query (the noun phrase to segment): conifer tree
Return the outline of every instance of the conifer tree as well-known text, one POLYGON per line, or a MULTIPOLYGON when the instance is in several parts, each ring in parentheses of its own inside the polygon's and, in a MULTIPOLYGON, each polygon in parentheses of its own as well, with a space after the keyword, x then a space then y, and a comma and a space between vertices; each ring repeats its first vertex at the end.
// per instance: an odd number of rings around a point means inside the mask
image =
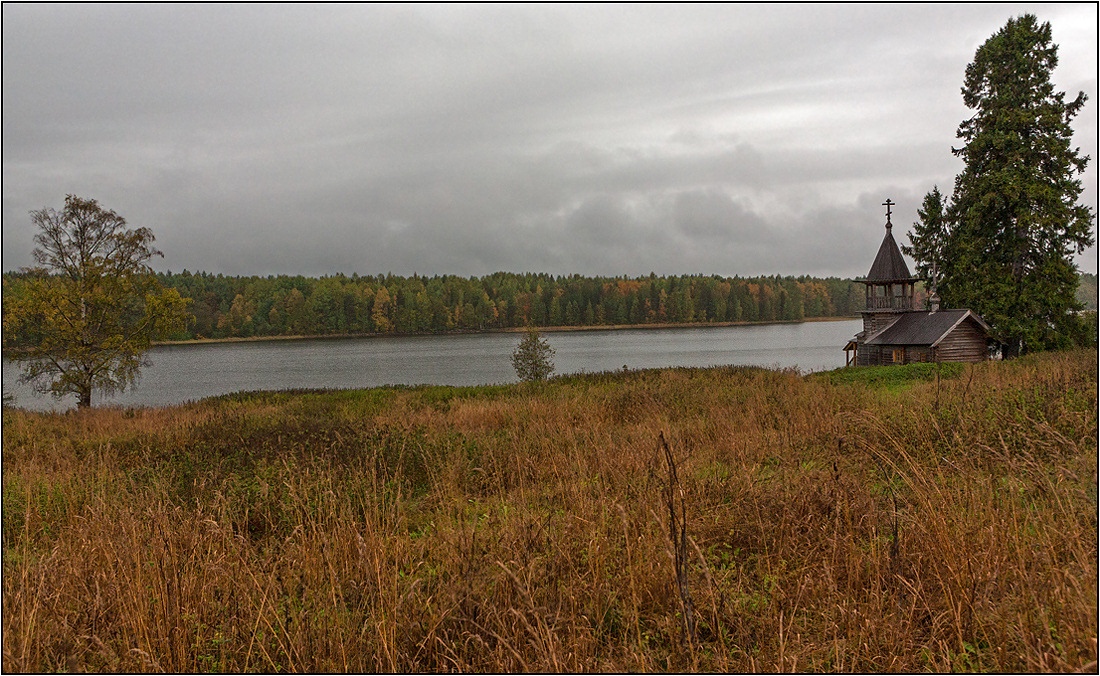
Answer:
POLYGON ((918 212, 919 221, 913 224, 913 230, 908 235, 911 245, 902 245, 902 251, 916 261, 916 275, 924 281, 926 288, 930 288, 944 268, 944 246, 948 233, 948 224, 946 218, 947 204, 937 185, 926 195, 918 212))
POLYGON ((511 358, 512 364, 520 380, 524 382, 535 382, 544 381, 554 370, 553 356, 554 352, 546 340, 540 338, 538 331, 533 327, 528 327, 524 337, 513 353, 511 358))
POLYGON ((1083 188, 1079 177, 1090 159, 1071 146, 1071 122, 1086 103, 1084 92, 1068 103, 1063 92, 1055 91, 1051 78, 1058 61, 1049 23, 1040 24, 1033 14, 1011 19, 979 48, 966 72, 962 99, 975 114, 960 124, 957 135, 966 145, 952 151, 966 163, 957 178, 948 215, 949 233, 944 244, 939 293, 948 307, 968 307, 980 313, 998 333, 1008 358, 1028 351, 1070 344, 1084 328, 1074 312, 1081 308, 1075 297, 1078 275, 1070 254, 1080 253, 1093 243, 1093 211, 1077 202, 1083 188))

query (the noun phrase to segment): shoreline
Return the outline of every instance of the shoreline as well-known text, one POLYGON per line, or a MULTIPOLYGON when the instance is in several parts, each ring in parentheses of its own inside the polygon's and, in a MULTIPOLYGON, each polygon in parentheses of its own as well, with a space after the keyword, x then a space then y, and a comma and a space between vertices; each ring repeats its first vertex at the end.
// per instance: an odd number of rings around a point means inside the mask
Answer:
MULTIPOLYGON (((333 334, 263 336, 214 338, 206 338, 171 341, 154 341, 151 346, 173 346, 274 341, 401 337, 462 335, 469 335, 499 333, 523 333, 527 327, 510 327, 478 330, 457 330, 440 332, 388 333, 377 332, 333 334)), ((759 322, 747 321, 638 324, 575 326, 535 327, 540 333, 558 333, 588 331, 605 331, 647 329, 689 329, 740 326, 749 326, 856 320, 858 316, 852 317, 817 317, 800 320, 782 320, 759 322)))

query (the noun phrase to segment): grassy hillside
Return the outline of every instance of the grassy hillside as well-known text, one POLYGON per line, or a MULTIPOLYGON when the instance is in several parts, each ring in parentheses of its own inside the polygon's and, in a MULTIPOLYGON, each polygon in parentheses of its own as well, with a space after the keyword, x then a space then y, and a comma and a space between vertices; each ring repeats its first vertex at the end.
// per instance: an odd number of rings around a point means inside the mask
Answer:
POLYGON ((159 410, 102 410, 65 414, 3 413, 3 667, 5 671, 475 671, 692 670, 719 671, 1095 671, 1097 656, 1097 352, 1084 350, 937 371, 933 366, 849 370, 808 376, 749 368, 682 369, 608 373, 561 378, 543 386, 385 388, 360 391, 244 394, 159 410))

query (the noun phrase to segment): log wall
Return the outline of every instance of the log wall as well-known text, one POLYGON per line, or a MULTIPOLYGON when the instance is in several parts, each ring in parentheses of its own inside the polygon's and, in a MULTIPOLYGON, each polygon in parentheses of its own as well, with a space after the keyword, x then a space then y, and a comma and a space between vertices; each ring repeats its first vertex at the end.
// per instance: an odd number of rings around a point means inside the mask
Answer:
POLYGON ((935 349, 925 345, 877 345, 859 344, 854 365, 869 366, 917 363, 922 362, 978 362, 988 359, 987 338, 975 322, 968 319, 958 326, 945 337, 935 349), (895 361, 895 356, 899 357, 902 361, 895 361))
POLYGON ((985 335, 973 321, 967 319, 942 340, 935 349, 936 359, 942 362, 977 362, 986 360, 988 356, 987 340, 985 335))

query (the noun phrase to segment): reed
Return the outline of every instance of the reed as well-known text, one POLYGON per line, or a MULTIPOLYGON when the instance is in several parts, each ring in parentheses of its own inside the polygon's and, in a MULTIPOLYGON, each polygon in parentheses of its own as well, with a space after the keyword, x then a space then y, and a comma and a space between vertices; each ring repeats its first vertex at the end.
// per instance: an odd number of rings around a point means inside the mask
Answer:
POLYGON ((3 410, 3 667, 5 671, 791 671, 1095 671, 1097 656, 1097 352, 1082 350, 930 372, 923 368, 810 375, 751 368, 667 369, 567 376, 534 387, 414 388, 232 395, 172 408, 45 414, 3 410))

